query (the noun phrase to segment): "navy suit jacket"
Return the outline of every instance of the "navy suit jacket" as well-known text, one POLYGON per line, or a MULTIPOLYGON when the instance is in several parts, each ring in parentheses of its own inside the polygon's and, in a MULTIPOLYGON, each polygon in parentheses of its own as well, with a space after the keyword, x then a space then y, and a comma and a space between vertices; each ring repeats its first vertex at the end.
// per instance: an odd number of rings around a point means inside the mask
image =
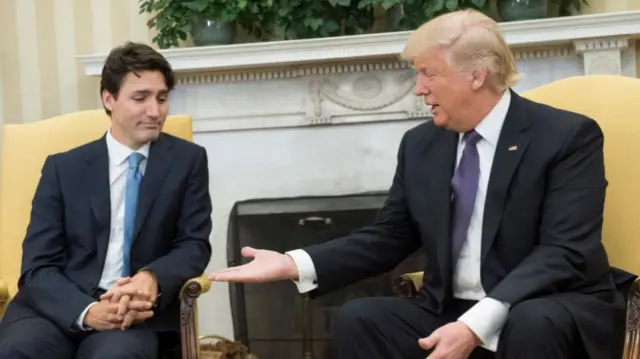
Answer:
MULTIPOLYGON (((15 320, 23 316, 39 315, 49 320, 64 330, 74 330, 76 320, 81 313, 94 299, 106 257, 110 228, 110 198, 107 142, 104 137, 66 152, 49 156, 43 166, 42 175, 34 196, 30 221, 23 245, 22 269, 18 285, 19 291, 7 311, 5 320, 15 320)), ((209 237, 212 228, 207 155, 205 149, 193 143, 163 133, 151 146, 146 170, 141 186, 131 250, 131 273, 147 267, 156 275, 160 293, 154 317, 147 322, 156 330, 177 330, 179 323, 179 290, 188 279, 201 275, 210 260, 211 252, 209 237)))

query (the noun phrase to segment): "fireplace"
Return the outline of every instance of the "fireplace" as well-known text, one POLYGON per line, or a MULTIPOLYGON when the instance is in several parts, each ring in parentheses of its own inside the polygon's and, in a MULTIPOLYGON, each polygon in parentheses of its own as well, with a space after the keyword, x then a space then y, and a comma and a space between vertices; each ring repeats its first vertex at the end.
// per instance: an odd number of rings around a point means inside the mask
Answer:
MULTIPOLYGON (((249 346, 252 353, 263 359, 328 359, 332 358, 331 345, 332 318, 336 310, 348 300, 360 297, 375 296, 393 296, 392 279, 403 273, 421 270, 424 265, 424 253, 417 252, 397 266, 392 272, 364 280, 314 300, 309 300, 298 294, 295 285, 288 281, 264 284, 230 284, 231 305, 235 339, 249 346)), ((229 266, 245 263, 249 260, 240 257, 240 249, 244 246, 283 252, 343 236, 373 222, 379 209, 386 197, 386 193, 375 192, 344 196, 313 197, 271 200, 255 200, 238 203, 231 212, 228 236, 229 266)))

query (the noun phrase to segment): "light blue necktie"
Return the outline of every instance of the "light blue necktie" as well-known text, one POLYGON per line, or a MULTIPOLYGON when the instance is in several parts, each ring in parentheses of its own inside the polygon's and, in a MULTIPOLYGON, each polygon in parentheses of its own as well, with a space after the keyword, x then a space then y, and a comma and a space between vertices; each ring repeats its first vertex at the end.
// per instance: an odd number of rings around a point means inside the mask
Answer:
POLYGON ((126 277, 130 276, 130 254, 132 238, 136 214, 140 184, 143 176, 139 168, 144 157, 141 153, 133 152, 128 159, 128 169, 126 175, 125 202, 124 227, 123 260, 123 270, 122 277, 126 277))

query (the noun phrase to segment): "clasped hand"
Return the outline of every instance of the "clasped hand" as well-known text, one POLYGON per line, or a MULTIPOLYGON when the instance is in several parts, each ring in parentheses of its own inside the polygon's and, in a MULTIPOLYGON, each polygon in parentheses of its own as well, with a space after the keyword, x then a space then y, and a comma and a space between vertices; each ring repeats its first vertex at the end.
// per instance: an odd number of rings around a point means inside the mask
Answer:
POLYGON ((118 279, 114 287, 102 295, 99 302, 91 307, 87 313, 84 320, 84 325, 97 330, 107 330, 118 329, 125 330, 134 324, 148 319, 153 316, 153 308, 157 295, 157 284, 155 278, 149 272, 143 271, 136 274, 133 278, 129 277, 118 279))

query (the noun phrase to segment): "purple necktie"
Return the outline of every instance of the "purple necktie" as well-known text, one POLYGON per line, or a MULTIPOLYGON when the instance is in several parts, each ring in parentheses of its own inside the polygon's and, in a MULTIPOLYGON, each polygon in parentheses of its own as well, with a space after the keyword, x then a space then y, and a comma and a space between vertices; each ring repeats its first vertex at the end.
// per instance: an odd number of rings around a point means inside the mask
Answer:
POLYGON ((456 265, 460 252, 467 237, 467 233, 475 202, 479 179, 479 157, 476 145, 478 141, 482 138, 474 129, 464 134, 463 140, 465 144, 461 159, 452 180, 453 198, 452 239, 452 266, 456 265))

